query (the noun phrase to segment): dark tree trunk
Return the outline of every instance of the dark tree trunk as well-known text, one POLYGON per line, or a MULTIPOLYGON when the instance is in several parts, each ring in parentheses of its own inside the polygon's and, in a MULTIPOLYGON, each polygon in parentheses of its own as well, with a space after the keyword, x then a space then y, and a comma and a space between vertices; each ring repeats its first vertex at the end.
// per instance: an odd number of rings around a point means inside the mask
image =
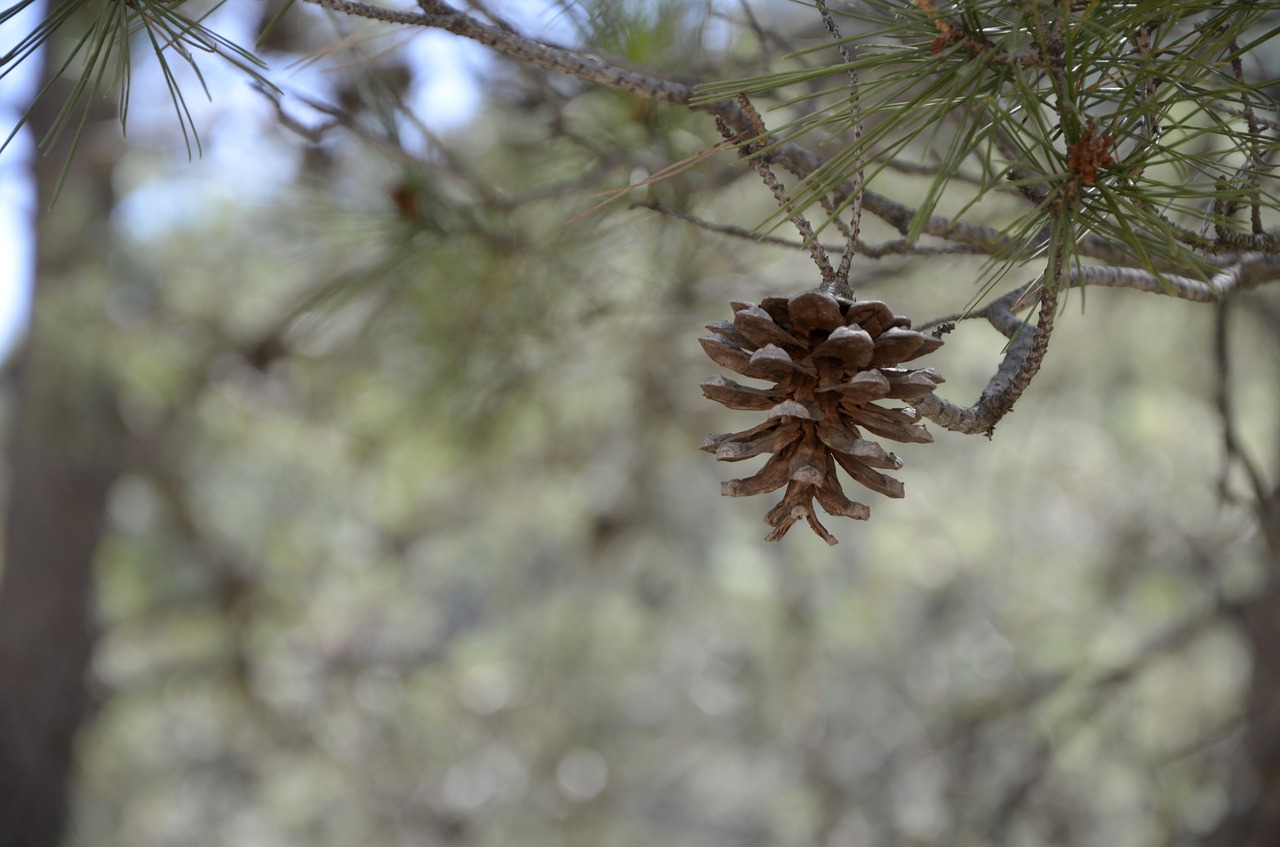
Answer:
MULTIPOLYGON (((63 235, 59 244, 39 244, 34 325, 12 374, 16 413, 8 444, 8 493, 0 587, 0 847, 53 847, 62 841, 67 825, 76 736, 88 713, 86 676, 93 648, 94 558, 103 531, 108 492, 122 469, 123 440, 113 389, 98 365, 99 356, 68 352, 77 340, 77 328, 61 325, 41 307, 75 293, 77 267, 105 262, 106 216, 110 209, 110 162, 82 150, 54 215, 69 214, 88 222, 74 240, 63 235)), ((37 239, 44 233, 50 196, 66 154, 65 149, 35 159, 34 172, 38 186, 37 239)), ((31 130, 42 137, 60 106, 58 88, 32 114, 31 130)), ((93 108, 112 114, 110 103, 93 108)), ((101 124, 92 119, 89 134, 101 124)))
POLYGON ((1277 590, 1280 586, 1280 492, 1273 492, 1268 502, 1261 505, 1257 513, 1267 542, 1270 588, 1241 615, 1242 631, 1252 650, 1253 663, 1247 697, 1244 705, 1247 718, 1243 744, 1253 772, 1251 781, 1257 793, 1255 802, 1242 819, 1235 843, 1245 847, 1273 847, 1280 844, 1280 594, 1277 590))
POLYGON ((1233 808, 1204 842, 1209 847, 1275 847, 1280 844, 1280 489, 1275 489, 1258 504, 1257 515, 1265 546, 1267 580, 1264 588, 1253 600, 1246 603, 1233 618, 1251 654, 1252 667, 1242 709, 1244 719, 1238 768, 1232 779, 1233 808))
MULTIPOLYGON (((92 648, 93 560, 102 529, 107 493, 116 474, 114 466, 84 462, 42 431, 30 392, 23 392, 23 409, 9 443, 10 499, 6 517, 5 564, 0 589, 0 751, 0 843, 9 847, 52 847, 60 842, 66 816, 74 738, 86 714, 86 671, 92 648)), ((31 370, 19 378, 29 384, 31 370)))

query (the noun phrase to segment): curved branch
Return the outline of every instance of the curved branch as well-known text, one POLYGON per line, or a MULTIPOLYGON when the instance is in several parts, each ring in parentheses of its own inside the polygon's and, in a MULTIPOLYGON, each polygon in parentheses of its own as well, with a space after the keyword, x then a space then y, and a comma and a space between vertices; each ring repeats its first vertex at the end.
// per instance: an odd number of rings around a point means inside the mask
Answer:
MULTIPOLYGON (((1023 332, 1026 322, 1016 314, 1029 303, 1029 296, 1041 283, 1037 281, 1013 290, 969 315, 984 317, 1007 338, 1013 339, 999 367, 974 405, 964 408, 933 394, 926 395, 912 404, 923 416, 947 429, 968 434, 989 432, 1021 394, 1035 371, 1028 372, 1029 362, 1038 368, 1037 350, 1042 357, 1048 330, 1052 329, 1052 313, 1056 298, 1042 297, 1036 333, 1023 332)), ((1208 282, 1172 275, 1161 276, 1134 268, 1107 266, 1088 266, 1076 268, 1063 275, 1063 283, 1074 286, 1095 285, 1161 293, 1196 302, 1217 302, 1229 292, 1280 279, 1280 258, 1267 254, 1251 254, 1216 275, 1208 282)))
MULTIPOLYGON (((985 316, 997 330, 1012 340, 1000 365, 975 404, 967 408, 959 406, 933 394, 927 394, 912 403, 922 416, 948 429, 967 434, 983 433, 990 437, 996 424, 1010 411, 1037 373, 1046 352, 1056 313, 1058 284, 1044 286, 1039 293, 1040 306, 1034 332, 1024 332, 1026 323, 1015 314, 1021 302, 1030 291, 1040 287, 1044 278, 1012 291, 985 307, 985 316)), ((1055 276, 1059 275, 1060 267, 1055 269, 1055 276)))

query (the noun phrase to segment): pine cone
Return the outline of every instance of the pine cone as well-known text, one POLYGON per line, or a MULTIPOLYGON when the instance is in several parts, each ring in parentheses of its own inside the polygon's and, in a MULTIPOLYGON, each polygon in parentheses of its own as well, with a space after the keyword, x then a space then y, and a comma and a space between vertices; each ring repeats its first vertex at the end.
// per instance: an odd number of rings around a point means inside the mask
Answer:
POLYGON ((932 439, 913 408, 884 409, 872 401, 887 399, 910 401, 932 391, 944 379, 932 368, 910 369, 894 367, 940 348, 942 339, 910 329, 910 319, 896 315, 881 301, 852 301, 814 290, 790 298, 768 297, 759 304, 733 301, 734 319, 706 325, 714 333, 699 340, 711 360, 742 375, 775 383, 771 388, 749 387, 717 375, 702 383, 703 395, 732 409, 769 411, 768 421, 742 432, 709 435, 701 447, 723 461, 738 461, 767 453, 774 454, 756 475, 722 483, 723 496, 745 496, 767 493, 787 485, 783 498, 764 518, 773 528, 766 540, 778 541, 801 517, 830 545, 838 542, 818 520, 812 503, 815 498, 827 513, 865 521, 870 508, 846 498, 836 472, 837 465, 861 485, 896 499, 904 495, 902 483, 875 470, 901 468, 901 459, 861 435, 861 430, 901 442, 931 443, 932 439))

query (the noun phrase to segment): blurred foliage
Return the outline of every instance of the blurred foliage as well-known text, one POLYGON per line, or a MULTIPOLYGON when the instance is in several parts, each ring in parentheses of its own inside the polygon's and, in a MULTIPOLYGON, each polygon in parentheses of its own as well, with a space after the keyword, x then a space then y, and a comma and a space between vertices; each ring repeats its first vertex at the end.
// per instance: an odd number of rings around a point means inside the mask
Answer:
MULTIPOLYGON (((271 123, 246 142, 243 159, 282 157, 290 173, 264 200, 241 200, 225 164, 170 165, 169 150, 132 146, 117 168, 137 204, 161 210, 176 195, 198 211, 161 227, 130 229, 127 196, 114 251, 83 284, 59 290, 43 318, 71 350, 94 350, 119 379, 122 415, 139 444, 135 470, 112 496, 111 537, 100 558, 99 713, 84 739, 73 844, 88 845, 715 845, 738 844, 1161 845, 1207 832, 1227 809, 1249 657, 1217 601, 1247 595, 1261 579, 1251 513, 1234 476, 1222 480, 1209 307, 1133 292, 1091 291, 1088 313, 1067 312, 1040 377, 992 442, 940 432, 937 444, 904 446, 906 501, 883 501, 833 549, 802 535, 765 547, 758 505, 718 498, 719 467, 695 450, 703 432, 734 429, 739 417, 701 399, 696 385, 712 370, 694 340, 734 300, 797 292, 818 282, 805 254, 735 240, 619 203, 575 221, 603 189, 632 184, 718 140, 703 116, 502 66, 474 123, 448 135, 424 134, 385 97, 312 144, 271 123)), ((629 60, 679 71, 720 61, 700 44, 702 5, 573 4, 581 33, 629 60)), ((982 260, 951 256, 859 260, 859 291, 923 319, 956 311, 974 295, 982 260)), ((773 213, 769 193, 729 155, 630 193, 748 228, 773 213)), ((1245 437, 1274 467, 1276 345, 1263 316, 1276 312, 1275 296, 1255 293, 1233 312, 1232 339, 1249 363, 1237 376, 1245 437)), ((943 367, 952 396, 974 397, 996 364, 1004 340, 975 322, 948 337, 943 367)), ((922 197, 933 177, 884 173, 883 191, 922 197)), ((755 32, 767 41, 801 25, 778 9, 755 32)), ((729 73, 754 61, 738 38, 725 61, 729 73)), ((964 206, 964 186, 943 186, 938 209, 964 206)), ((893 234, 869 219, 867 239, 893 234)), ((46 227, 76 213, 64 203, 46 227)))

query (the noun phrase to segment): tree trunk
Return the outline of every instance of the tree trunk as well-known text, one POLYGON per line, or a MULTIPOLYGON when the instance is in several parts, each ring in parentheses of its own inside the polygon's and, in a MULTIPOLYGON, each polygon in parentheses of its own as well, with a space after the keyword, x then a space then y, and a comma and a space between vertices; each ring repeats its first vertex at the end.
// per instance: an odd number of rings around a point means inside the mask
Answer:
POLYGON ((1236 842, 1244 847, 1273 847, 1280 844, 1280 594, 1276 590, 1280 583, 1280 499, 1274 491, 1268 502, 1260 505, 1258 512, 1260 524, 1267 541, 1270 589, 1246 608, 1241 618, 1243 633, 1252 649, 1252 666, 1249 691, 1244 705, 1247 717, 1244 744, 1253 772, 1256 800, 1243 819, 1244 823, 1236 842))
POLYGON ((1209 847, 1275 847, 1280 844, 1280 489, 1275 489, 1257 506, 1257 516, 1264 540, 1267 572, 1266 585, 1256 598, 1244 605, 1234 619, 1250 651, 1252 663, 1248 688, 1242 706, 1244 720, 1239 764, 1230 786, 1235 803, 1225 818, 1204 842, 1209 847))
MULTIPOLYGON (((8 496, 0 586, 0 847, 52 847, 62 841, 67 824, 76 735, 88 713, 86 675, 93 648, 94 585, 93 562, 102 533, 109 490, 122 469, 124 441, 112 388, 95 353, 73 352, 79 330, 47 306, 76 293, 78 267, 105 262, 106 216, 110 209, 110 162, 82 150, 53 217, 45 213, 67 150, 36 157, 33 166, 38 190, 36 238, 40 240, 49 220, 69 213, 86 222, 74 241, 63 235, 58 244, 38 244, 34 317, 27 344, 13 370, 16 413, 8 444, 8 496)), ((42 138, 55 116, 65 90, 55 87, 32 115, 31 132, 42 138)), ((85 137, 91 137, 102 116, 93 114, 85 137)), ((111 115, 111 103, 92 107, 111 115)))

